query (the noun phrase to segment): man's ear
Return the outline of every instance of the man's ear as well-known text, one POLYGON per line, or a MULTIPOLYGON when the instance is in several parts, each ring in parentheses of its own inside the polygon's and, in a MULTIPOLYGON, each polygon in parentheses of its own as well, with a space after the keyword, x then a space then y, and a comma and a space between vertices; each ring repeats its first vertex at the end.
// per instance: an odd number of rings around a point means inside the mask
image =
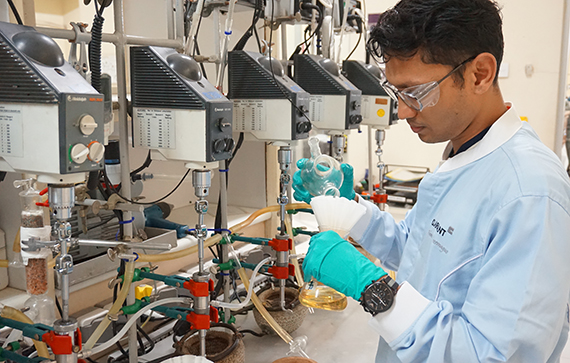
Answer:
POLYGON ((472 86, 476 94, 481 94, 485 93, 493 86, 497 71, 497 62, 495 58, 492 54, 486 52, 478 55, 472 62, 468 63, 466 72, 469 72, 467 79, 472 82, 472 86))

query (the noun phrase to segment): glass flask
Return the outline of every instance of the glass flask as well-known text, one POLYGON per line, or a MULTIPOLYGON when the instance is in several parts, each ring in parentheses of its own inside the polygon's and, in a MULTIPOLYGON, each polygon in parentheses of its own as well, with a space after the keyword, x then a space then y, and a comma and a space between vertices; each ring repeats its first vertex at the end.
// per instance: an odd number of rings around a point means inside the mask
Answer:
MULTIPOLYGON (((299 295, 299 300, 301 304, 307 307, 333 311, 339 311, 343 310, 348 306, 347 297, 334 289, 319 282, 312 276, 310 281, 305 283, 301 289, 299 295)), ((338 230, 334 230, 341 236, 345 236, 347 232, 338 230)), ((327 229, 320 229, 321 233, 327 229)))
POLYGON ((319 146, 319 140, 315 137, 311 137, 308 142, 310 147, 311 157, 305 164, 301 171, 301 175, 305 189, 313 196, 326 195, 339 197, 340 193, 339 190, 343 181, 343 174, 339 162, 332 157, 321 153, 319 146))
POLYGON ((303 285, 299 294, 299 300, 301 304, 307 307, 315 308, 333 311, 337 311, 344 310, 347 306, 347 299, 345 295, 323 284, 312 278, 311 280, 303 285))

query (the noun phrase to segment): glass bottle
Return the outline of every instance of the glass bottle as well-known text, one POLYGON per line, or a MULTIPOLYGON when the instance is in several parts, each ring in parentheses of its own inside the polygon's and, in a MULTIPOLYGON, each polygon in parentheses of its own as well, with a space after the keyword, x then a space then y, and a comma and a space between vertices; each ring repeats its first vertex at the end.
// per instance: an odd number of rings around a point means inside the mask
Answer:
MULTIPOLYGON (((29 309, 26 314, 36 323, 42 323, 48 325, 52 325, 55 320, 55 305, 53 300, 48 294, 48 260, 51 256, 51 251, 45 247, 36 251, 23 251, 26 276, 26 283, 27 291, 30 297, 23 305, 29 309)), ((21 204, 21 227, 20 234, 22 239, 25 240, 30 236, 45 235, 44 222, 44 211, 35 203, 40 202, 40 195, 38 191, 33 188, 34 179, 26 179, 24 180, 16 180, 13 186, 24 189, 19 193, 21 204)))
POLYGON ((343 181, 343 174, 339 162, 332 157, 321 153, 319 145, 319 140, 315 137, 311 137, 308 142, 310 148, 311 158, 305 164, 301 171, 301 175, 305 189, 313 196, 326 195, 339 197, 340 193, 339 190, 343 181))

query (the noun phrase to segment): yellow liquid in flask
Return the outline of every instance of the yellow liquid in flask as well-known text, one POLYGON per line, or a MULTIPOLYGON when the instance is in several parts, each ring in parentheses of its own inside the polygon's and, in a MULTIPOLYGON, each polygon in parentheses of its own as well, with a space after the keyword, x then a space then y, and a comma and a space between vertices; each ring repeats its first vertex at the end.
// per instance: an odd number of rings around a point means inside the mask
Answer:
POLYGON ((347 306, 347 299, 345 295, 313 279, 309 282, 305 283, 300 292, 299 297, 301 304, 307 307, 315 308, 333 311, 337 311, 344 310, 347 306))

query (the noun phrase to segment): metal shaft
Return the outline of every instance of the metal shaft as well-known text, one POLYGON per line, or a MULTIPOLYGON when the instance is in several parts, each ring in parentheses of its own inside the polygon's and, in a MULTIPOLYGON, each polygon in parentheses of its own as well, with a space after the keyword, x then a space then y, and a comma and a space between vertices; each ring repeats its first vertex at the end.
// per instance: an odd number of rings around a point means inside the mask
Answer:
POLYGON ((61 280, 62 284, 61 284, 62 306, 62 320, 67 321, 69 318, 69 275, 65 274, 61 276, 61 280))
POLYGON ((343 161, 343 156, 345 145, 345 139, 344 135, 340 134, 337 134, 332 137, 333 156, 335 159, 342 163, 343 161))
MULTIPOLYGON (((385 191, 383 187, 384 176, 385 168, 385 164, 382 159, 382 155, 383 153, 382 148, 385 138, 385 130, 376 130, 376 136, 375 134, 377 146, 376 154, 378 158, 378 162, 377 166, 379 170, 379 187, 377 191, 378 194, 385 194, 385 191)), ((385 209, 385 203, 380 203, 379 207, 383 212, 385 209)))
POLYGON ((288 186, 290 182, 290 178, 289 171, 292 160, 292 155, 290 146, 281 146, 278 152, 278 161, 280 168, 281 172, 280 179, 280 194, 277 201, 280 206, 280 223, 281 235, 285 235, 286 231, 285 224, 286 206, 289 202, 288 195, 288 186))
MULTIPOLYGON (((193 280, 199 282, 205 282, 209 281, 209 273, 204 270, 204 241, 207 235, 207 229, 204 223, 204 217, 208 209, 208 201, 204 198, 209 195, 209 190, 211 186, 211 171, 206 169, 202 170, 192 170, 192 182, 195 190, 195 194, 198 199, 195 204, 195 210, 198 215, 198 223, 196 226, 196 235, 198 243, 198 257, 199 271, 193 275, 193 280)), ((197 314, 209 315, 209 296, 204 297, 194 297, 194 312, 197 314)), ((200 356, 206 356, 206 335, 207 331, 203 329, 199 331, 200 345, 200 356)))
MULTIPOLYGON (((224 230, 228 228, 227 215, 227 183, 226 172, 220 172, 220 201, 221 225, 220 227, 224 230)), ((230 278, 226 273, 221 275, 222 280, 224 296, 224 301, 229 303, 230 291, 230 278)), ((225 263, 229 261, 229 246, 225 243, 221 245, 221 262, 225 263)), ((223 310, 224 314, 223 314, 225 322, 230 318, 230 313, 231 313, 229 308, 224 308, 223 310)), ((227 235, 227 232, 222 232, 222 235, 227 235)))
POLYGON ((201 330, 199 331, 200 343, 200 355, 205 357, 206 355, 206 337, 207 331, 205 330, 201 330))
MULTIPOLYGON (((281 170, 280 181, 280 194, 278 198, 278 203, 280 206, 280 232, 277 238, 282 239, 288 239, 289 237, 286 230, 285 217, 286 219, 286 206, 289 202, 288 193, 288 187, 290 183, 290 177, 289 172, 292 161, 292 152, 290 146, 281 146, 278 152, 278 162, 281 170)), ((289 261, 289 251, 285 252, 277 252, 277 258, 276 265, 280 267, 288 267, 289 261)), ((286 281, 285 279, 279 279, 280 295, 280 306, 283 311, 286 311, 285 291, 286 281)))

